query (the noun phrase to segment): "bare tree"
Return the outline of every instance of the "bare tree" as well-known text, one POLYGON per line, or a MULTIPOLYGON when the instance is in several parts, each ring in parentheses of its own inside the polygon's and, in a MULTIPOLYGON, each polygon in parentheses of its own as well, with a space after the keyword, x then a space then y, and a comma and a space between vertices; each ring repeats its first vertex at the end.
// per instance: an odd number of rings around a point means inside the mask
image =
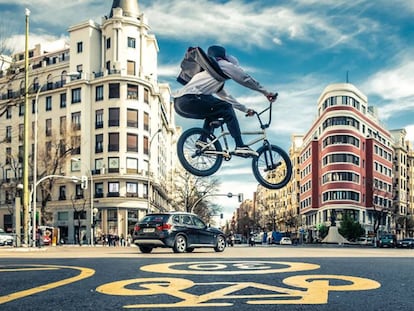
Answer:
POLYGON ((86 212, 87 200, 83 197, 83 193, 80 197, 75 196, 71 196, 71 201, 75 216, 77 221, 78 228, 77 232, 75 229, 75 243, 77 240, 79 245, 82 245, 82 240, 83 238, 81 229, 82 219, 86 219, 86 212))
POLYGON ((195 176, 185 171, 181 171, 175 175, 176 179, 173 186, 173 192, 176 196, 174 199, 174 207, 178 210, 189 212, 193 212, 197 214, 207 222, 211 221, 212 217, 218 213, 220 209, 217 205, 211 204, 207 198, 212 196, 218 191, 220 183, 218 179, 214 177, 201 177, 195 176))
MULTIPOLYGON (((41 160, 37 168, 38 180, 49 175, 60 175, 68 158, 72 155, 72 153, 80 147, 71 144, 75 141, 77 144, 76 140, 72 140, 70 136, 65 139, 54 138, 45 143, 44 147, 39 149, 38 156, 41 160)), ((53 189, 56 182, 56 178, 49 178, 40 184, 39 186, 41 190, 41 213, 42 223, 49 223, 52 219, 52 213, 47 210, 47 204, 52 198, 53 189)))

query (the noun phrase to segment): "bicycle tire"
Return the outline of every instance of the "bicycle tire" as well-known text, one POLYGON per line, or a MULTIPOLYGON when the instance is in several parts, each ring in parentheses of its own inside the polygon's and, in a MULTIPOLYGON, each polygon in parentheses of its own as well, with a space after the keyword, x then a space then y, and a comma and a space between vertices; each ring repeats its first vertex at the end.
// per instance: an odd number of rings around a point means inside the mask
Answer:
MULTIPOLYGON (((182 133, 177 143, 177 156, 182 166, 189 172, 194 175, 203 177, 212 175, 221 167, 223 159, 222 155, 212 154, 207 154, 196 147, 195 142, 199 139, 202 134, 207 137, 207 142, 211 142, 215 137, 203 129, 201 128, 191 128, 182 133)), ((222 151, 222 146, 218 140, 213 144, 216 151, 222 151)))
POLYGON ((292 175, 292 163, 287 153, 279 147, 275 145, 264 145, 257 150, 259 156, 252 159, 252 171, 257 181, 266 188, 271 189, 280 189, 287 185, 292 175))

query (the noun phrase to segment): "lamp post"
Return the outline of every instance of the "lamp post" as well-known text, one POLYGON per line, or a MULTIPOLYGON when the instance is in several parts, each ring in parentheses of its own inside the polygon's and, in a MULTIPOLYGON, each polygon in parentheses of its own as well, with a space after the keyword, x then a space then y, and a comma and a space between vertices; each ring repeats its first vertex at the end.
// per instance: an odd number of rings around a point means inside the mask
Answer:
MULTIPOLYGON (((211 196, 228 196, 226 197, 231 198, 233 197, 233 193, 230 192, 226 194, 206 194, 202 196, 195 202, 191 208, 190 212, 194 212, 193 211, 197 205, 199 203, 205 198, 211 196)), ((239 193, 238 196, 240 202, 240 198, 244 197, 242 193, 239 193)))
POLYGON ((88 172, 88 173, 90 180, 90 245, 93 246, 94 246, 94 231, 93 227, 94 221, 93 223, 94 215, 94 208, 93 203, 94 205, 93 194, 93 188, 94 186, 92 173, 88 166, 84 163, 78 158, 73 158, 70 160, 72 160, 76 162, 80 162, 83 166, 84 164, 85 168, 88 172))
MULTIPOLYGON (((40 93, 44 87, 48 83, 46 83, 39 86, 36 93, 34 107, 34 112, 35 116, 34 123, 34 134, 33 132, 34 137, 33 160, 33 180, 32 190, 36 188, 33 185, 36 185, 37 181, 37 157, 38 153, 37 149, 38 139, 38 102, 40 93)), ((33 198, 31 195, 29 199, 33 199, 32 223, 33 229, 32 227, 33 241, 36 234, 36 216, 37 210, 36 206, 37 200, 37 195, 36 191, 33 191, 33 198)), ((79 76, 79 72, 71 72, 66 74, 66 76, 73 77, 79 76)), ((52 79, 59 76, 54 76, 49 79, 52 79)), ((29 133, 25 129, 25 134, 29 133)), ((40 214, 39 216, 39 226, 40 224, 40 214)), ((35 247, 35 245, 32 246, 35 247)))
MULTIPOLYGON (((25 39, 25 98, 24 121, 24 143, 23 174, 23 201, 24 221, 23 225, 24 231, 24 244, 28 246, 29 240, 29 176, 29 172, 28 168, 29 162, 29 117, 28 94, 28 82, 29 76, 28 72, 29 64, 28 42, 29 28, 29 22, 30 10, 26 8, 25 11, 25 20, 26 24, 25 39)), ((20 235, 20 232, 17 233, 20 235)))
POLYGON ((147 209, 146 213, 147 215, 150 211, 151 197, 152 192, 151 189, 151 150, 152 143, 154 139, 162 130, 163 129, 158 129, 152 136, 149 142, 148 155, 148 163, 147 182, 148 187, 147 204, 147 209))
MULTIPOLYGON (((48 175, 43 177, 35 183, 32 184, 32 187, 30 191, 30 197, 35 196, 37 186, 42 182, 47 179, 54 178, 58 178, 69 179, 75 182, 80 181, 79 177, 71 176, 72 177, 61 175, 48 175)), ((36 248, 36 232, 35 219, 35 215, 33 218, 32 238, 32 246, 36 248)), ((34 201, 33 209, 34 215, 36 211, 35 207, 35 203, 34 201)), ((31 206, 30 201, 29 200, 29 210, 31 206)))

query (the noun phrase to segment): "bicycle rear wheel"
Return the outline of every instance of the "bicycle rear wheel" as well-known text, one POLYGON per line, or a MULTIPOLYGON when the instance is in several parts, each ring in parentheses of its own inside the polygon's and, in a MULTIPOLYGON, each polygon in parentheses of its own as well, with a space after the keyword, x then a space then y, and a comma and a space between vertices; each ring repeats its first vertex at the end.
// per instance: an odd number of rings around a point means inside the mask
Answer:
POLYGON ((207 143, 210 143, 215 137, 209 134, 208 132, 201 128, 191 128, 182 133, 177 143, 177 155, 180 162, 185 169, 192 174, 198 176, 209 176, 213 174, 221 167, 223 159, 222 155, 212 153, 211 151, 223 151, 219 141, 214 142, 214 144, 209 145, 207 149, 203 150, 196 147, 196 141, 199 140, 202 134, 207 137, 207 143))
POLYGON ((252 164, 252 171, 257 181, 266 188, 271 189, 279 189, 287 185, 292 175, 292 164, 290 158, 284 150, 274 145, 264 145, 257 150, 260 156, 253 158, 252 164))

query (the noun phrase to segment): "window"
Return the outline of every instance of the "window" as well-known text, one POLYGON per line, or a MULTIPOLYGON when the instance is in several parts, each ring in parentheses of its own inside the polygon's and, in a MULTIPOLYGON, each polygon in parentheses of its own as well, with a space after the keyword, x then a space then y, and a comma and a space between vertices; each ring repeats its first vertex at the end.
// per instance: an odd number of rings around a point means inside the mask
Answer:
POLYGON ((81 112, 76 112, 72 113, 72 118, 71 116, 72 122, 72 129, 75 130, 80 130, 81 128, 81 112))
POLYGON ((114 151, 119 151, 119 133, 109 133, 109 139, 108 150, 109 152, 114 151))
POLYGON ((118 83, 110 83, 109 86, 109 99, 116 98, 120 98, 120 84, 118 83))
POLYGON ((146 112, 144 112, 144 130, 148 131, 149 129, 149 114, 146 112))
POLYGON ((46 99, 46 111, 51 111, 52 109, 52 98, 51 96, 47 96, 46 99))
POLYGON ((72 152, 71 152, 73 155, 82 153, 81 152, 81 136, 72 136, 71 138, 72 148, 72 152))
POLYGON ((149 141, 148 137, 144 137, 143 142, 143 146, 144 154, 148 155, 149 153, 149 141))
POLYGON ((131 127, 138 128, 138 110, 132 109, 127 109, 127 127, 131 127))
POLYGON ((128 60, 127 63, 127 74, 130 75, 135 75, 135 61, 128 60))
POLYGON ((68 221, 69 219, 69 214, 66 210, 66 212, 58 212, 58 221, 68 221))
POLYGON ((127 173, 130 174, 134 174, 138 173, 138 159, 134 158, 128 158, 126 159, 127 163, 127 173))
POLYGON ((11 119, 12 117, 12 111, 11 107, 8 107, 6 110, 6 119, 11 119))
POLYGON ((119 182, 108 182, 108 192, 107 196, 110 197, 119 197, 119 182))
POLYGON ((128 37, 128 47, 131 48, 136 48, 136 42, 135 38, 128 37))
POLYGON ((102 101, 104 96, 103 91, 104 93, 104 90, 103 85, 98 85, 100 86, 96 86, 96 90, 95 99, 97 101, 102 101))
POLYGON ((127 197, 138 197, 138 183, 134 182, 126 182, 126 193, 127 197))
POLYGON ((81 75, 81 74, 83 71, 83 66, 84 65, 80 64, 76 66, 76 72, 80 73, 79 74, 77 78, 78 79, 80 79, 81 75))
POLYGON ((97 158, 99 159, 95 159, 95 174, 105 174, 105 166, 104 162, 102 158, 97 158))
POLYGON ((95 136, 95 153, 102 153, 103 151, 103 134, 99 134, 95 136))
POLYGON ((111 126, 119 126, 119 108, 109 108, 109 118, 108 125, 111 126))
POLYGON ((24 116, 25 107, 24 103, 20 103, 22 104, 19 104, 19 116, 24 116))
POLYGON ((63 185, 59 187, 59 200, 66 200, 66 187, 67 186, 63 185))
POLYGON ((127 99, 138 99, 138 85, 128 84, 127 87, 127 99))
POLYGON ((63 135, 66 133, 66 116, 62 116, 61 118, 60 116, 60 134, 63 135))
POLYGON ((138 152, 138 135, 134 134, 127 133, 127 151, 132 152, 138 152))
POLYGON ((83 42, 77 42, 77 53, 82 53, 83 51, 83 42))
POLYGON ((103 128, 103 109, 102 109, 95 111, 95 127, 96 129, 101 128, 103 128))
POLYGON ((108 160, 108 172, 111 173, 118 173, 119 171, 119 158, 117 157, 109 157, 108 160))
POLYGON ((145 88, 144 91, 144 103, 148 104, 149 102, 149 90, 145 88))
POLYGON ((10 164, 11 163, 12 155, 12 149, 11 147, 7 147, 6 150, 6 160, 5 158, 6 164, 10 164))
POLYGON ((81 88, 75 88, 77 89, 72 89, 72 105, 73 103, 77 103, 81 102, 81 88))
POLYGON ((6 136, 5 138, 6 142, 10 143, 12 140, 12 128, 11 126, 7 126, 6 129, 6 136))
POLYGON ((32 114, 35 114, 36 110, 36 101, 34 98, 32 101, 32 114))
POLYGON ((93 197, 98 198, 102 198, 103 196, 103 183, 95 183, 95 196, 93 197))
POLYGON ((24 124, 19 124, 19 137, 18 135, 19 141, 23 141, 24 137, 24 124))
POLYGON ((67 99, 66 93, 62 93, 61 95, 60 93, 60 108, 64 108, 66 107, 66 103, 67 99))
POLYGON ((52 134, 52 119, 46 119, 46 123, 45 130, 46 128, 45 135, 47 136, 51 136, 52 134))
POLYGON ((106 48, 109 49, 110 49, 111 45, 111 38, 107 38, 106 41, 106 48))

